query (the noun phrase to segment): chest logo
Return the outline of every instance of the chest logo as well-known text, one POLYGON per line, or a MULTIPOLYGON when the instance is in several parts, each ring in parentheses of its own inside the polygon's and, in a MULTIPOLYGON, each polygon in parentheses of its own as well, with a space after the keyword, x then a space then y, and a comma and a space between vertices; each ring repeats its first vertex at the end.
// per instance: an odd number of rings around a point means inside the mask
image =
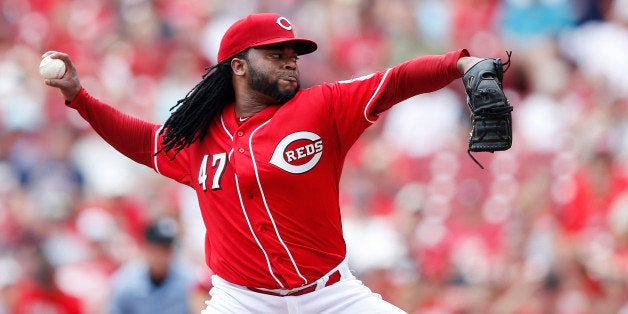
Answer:
POLYGON ((283 138, 276 147, 271 158, 270 163, 288 172, 295 174, 305 173, 315 167, 320 160, 323 150, 323 145, 322 138, 318 135, 311 132, 302 131, 290 134, 283 138))

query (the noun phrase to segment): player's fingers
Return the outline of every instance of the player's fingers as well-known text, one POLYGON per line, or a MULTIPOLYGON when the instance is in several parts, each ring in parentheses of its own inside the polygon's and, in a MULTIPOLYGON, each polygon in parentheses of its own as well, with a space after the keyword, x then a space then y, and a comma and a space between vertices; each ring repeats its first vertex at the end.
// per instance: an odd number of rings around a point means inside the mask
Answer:
POLYGON ((49 56, 56 59, 68 58, 70 57, 66 54, 62 52, 52 50, 44 52, 41 57, 44 58, 48 56, 49 56))
POLYGON ((45 78, 44 83, 49 86, 56 87, 62 89, 75 89, 77 85, 79 87, 80 83, 77 77, 71 73, 66 72, 63 77, 55 79, 56 78, 46 79, 45 78))
POLYGON ((47 52, 43 53, 41 57, 42 59, 55 53, 57 51, 45 51, 47 52))
POLYGON ((47 85, 53 87, 59 88, 63 88, 67 86, 68 85, 66 81, 61 78, 57 79, 45 79, 44 82, 47 85))
POLYGON ((76 96, 81 89, 81 85, 78 79, 71 77, 66 77, 67 75, 62 78, 58 79, 45 79, 44 82, 47 85, 53 87, 58 88, 61 93, 66 101, 72 101, 76 96))
POLYGON ((63 76, 65 76, 69 74, 73 75, 76 71, 72 62, 68 54, 62 52, 54 51, 47 51, 42 55, 42 59, 49 56, 49 57, 53 59, 57 59, 61 60, 65 63, 66 67, 66 75, 63 76))

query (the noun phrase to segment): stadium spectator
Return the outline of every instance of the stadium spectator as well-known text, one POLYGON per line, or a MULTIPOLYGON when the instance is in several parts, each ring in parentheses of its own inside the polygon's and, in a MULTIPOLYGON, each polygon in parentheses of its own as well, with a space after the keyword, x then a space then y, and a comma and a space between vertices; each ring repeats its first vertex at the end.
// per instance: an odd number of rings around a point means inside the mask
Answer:
POLYGON ((177 221, 169 217, 158 219, 149 225, 145 232, 145 244, 143 248, 143 259, 131 261, 124 265, 112 276, 112 293, 108 304, 109 308, 108 313, 114 314, 169 313, 192 313, 190 298, 194 283, 194 273, 177 258, 176 243, 179 227, 177 221))

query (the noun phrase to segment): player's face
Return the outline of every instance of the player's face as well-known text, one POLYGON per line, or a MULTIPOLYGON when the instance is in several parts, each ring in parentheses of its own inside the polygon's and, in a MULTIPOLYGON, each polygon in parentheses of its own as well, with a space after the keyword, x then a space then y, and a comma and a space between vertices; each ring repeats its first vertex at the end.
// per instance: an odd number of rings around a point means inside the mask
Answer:
POLYGON ((250 88, 274 99, 280 103, 284 103, 293 98, 300 88, 299 76, 297 66, 298 56, 292 47, 286 46, 267 46, 263 48, 255 48, 250 50, 247 56, 248 70, 248 83, 250 88))

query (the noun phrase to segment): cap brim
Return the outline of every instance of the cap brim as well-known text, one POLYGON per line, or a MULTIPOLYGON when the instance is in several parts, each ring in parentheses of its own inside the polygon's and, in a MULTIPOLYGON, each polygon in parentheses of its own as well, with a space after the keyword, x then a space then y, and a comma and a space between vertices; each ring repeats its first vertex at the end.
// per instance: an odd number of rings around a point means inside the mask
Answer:
POLYGON ((275 39, 260 42, 250 47, 258 47, 278 44, 289 43, 294 43, 294 48, 298 55, 303 55, 311 53, 317 50, 317 45, 314 41, 302 38, 273 38, 275 39))

